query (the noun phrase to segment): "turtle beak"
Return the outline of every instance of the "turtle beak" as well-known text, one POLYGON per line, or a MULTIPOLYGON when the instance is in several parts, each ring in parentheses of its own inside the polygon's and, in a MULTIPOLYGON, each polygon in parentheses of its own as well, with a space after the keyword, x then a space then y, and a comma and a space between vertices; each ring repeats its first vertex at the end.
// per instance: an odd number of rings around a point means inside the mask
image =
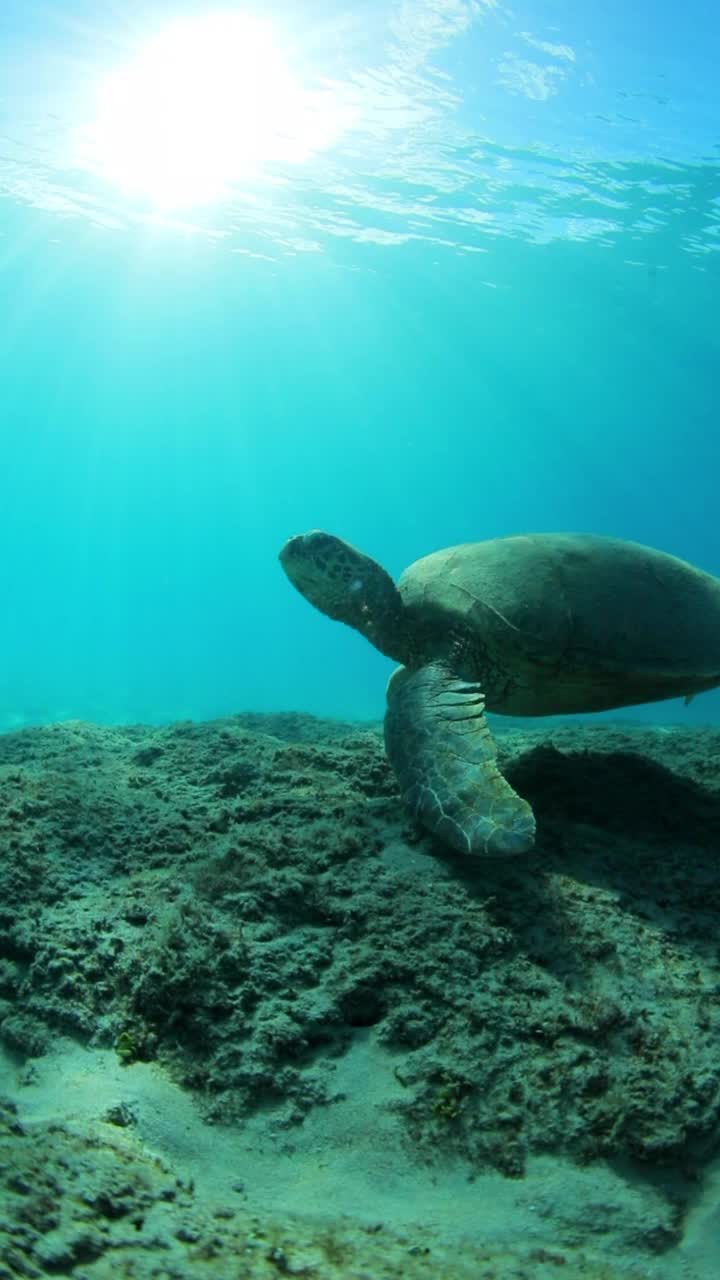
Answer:
POLYGON ((279 559, 284 568, 287 566, 288 560, 291 560, 294 554, 298 549, 298 544, 301 544, 304 535, 296 535, 289 538, 282 547, 279 553, 279 559))
POLYGON ((308 577, 312 572, 314 565, 313 545, 315 536, 318 531, 310 531, 309 533, 296 535, 289 538, 279 552, 279 560, 284 571, 292 583, 304 594, 308 577))
POLYGON ((284 568, 288 571, 289 566, 300 557, 306 559, 316 554, 324 545, 333 541, 329 535, 320 530, 311 530, 303 534, 295 535, 289 538, 280 550, 279 559, 284 568))
POLYGON ((287 573, 289 568, 302 554, 305 548, 306 534, 299 534, 289 538, 282 547, 279 553, 279 561, 287 573))

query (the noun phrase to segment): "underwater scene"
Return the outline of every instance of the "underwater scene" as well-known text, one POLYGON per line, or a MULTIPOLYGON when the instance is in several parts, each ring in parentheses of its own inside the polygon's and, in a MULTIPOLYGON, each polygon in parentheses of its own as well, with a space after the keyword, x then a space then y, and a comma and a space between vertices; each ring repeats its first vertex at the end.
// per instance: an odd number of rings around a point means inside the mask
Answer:
POLYGON ((720 323, 720 11, 708 0, 226 0, 4 0, 0 9, 0 536, 0 1280, 281 1280, 715 1280, 720 1273, 720 323))

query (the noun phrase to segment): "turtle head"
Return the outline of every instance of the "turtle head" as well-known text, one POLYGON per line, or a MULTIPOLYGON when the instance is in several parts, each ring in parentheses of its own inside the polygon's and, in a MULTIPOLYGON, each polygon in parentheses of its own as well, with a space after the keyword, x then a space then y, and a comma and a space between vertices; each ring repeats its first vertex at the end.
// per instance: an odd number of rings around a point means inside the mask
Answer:
POLYGON ((291 537, 284 545, 279 556, 284 571, 297 590, 313 605, 327 615, 357 629, 382 652, 400 662, 404 660, 404 622, 402 600, 393 580, 379 564, 340 538, 318 530, 291 537))

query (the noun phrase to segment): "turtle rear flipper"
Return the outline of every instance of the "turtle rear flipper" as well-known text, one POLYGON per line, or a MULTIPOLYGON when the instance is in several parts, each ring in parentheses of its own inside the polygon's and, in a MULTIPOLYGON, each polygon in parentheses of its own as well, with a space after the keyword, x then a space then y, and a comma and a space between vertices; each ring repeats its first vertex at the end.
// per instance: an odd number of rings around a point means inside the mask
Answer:
POLYGON ((398 778, 405 803, 422 824, 455 850, 473 855, 511 855, 529 851, 534 845, 535 824, 531 806, 514 792, 497 767, 495 746, 485 719, 483 694, 479 687, 456 678, 439 660, 413 671, 400 667, 388 681, 385 740, 388 757, 398 778))

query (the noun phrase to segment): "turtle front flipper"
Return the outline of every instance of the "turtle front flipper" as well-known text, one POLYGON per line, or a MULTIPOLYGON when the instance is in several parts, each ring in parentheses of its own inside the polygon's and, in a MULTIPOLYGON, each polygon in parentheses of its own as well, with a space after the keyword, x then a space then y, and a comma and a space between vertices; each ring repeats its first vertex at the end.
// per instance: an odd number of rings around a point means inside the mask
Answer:
POLYGON ((433 662, 417 670, 397 669, 388 683, 385 739, 387 754, 400 783, 404 801, 422 824, 453 849, 473 855, 506 855, 524 853, 534 846, 535 824, 531 806, 515 793, 496 766, 496 749, 484 716, 484 699, 480 687, 456 678, 442 662, 433 662))

